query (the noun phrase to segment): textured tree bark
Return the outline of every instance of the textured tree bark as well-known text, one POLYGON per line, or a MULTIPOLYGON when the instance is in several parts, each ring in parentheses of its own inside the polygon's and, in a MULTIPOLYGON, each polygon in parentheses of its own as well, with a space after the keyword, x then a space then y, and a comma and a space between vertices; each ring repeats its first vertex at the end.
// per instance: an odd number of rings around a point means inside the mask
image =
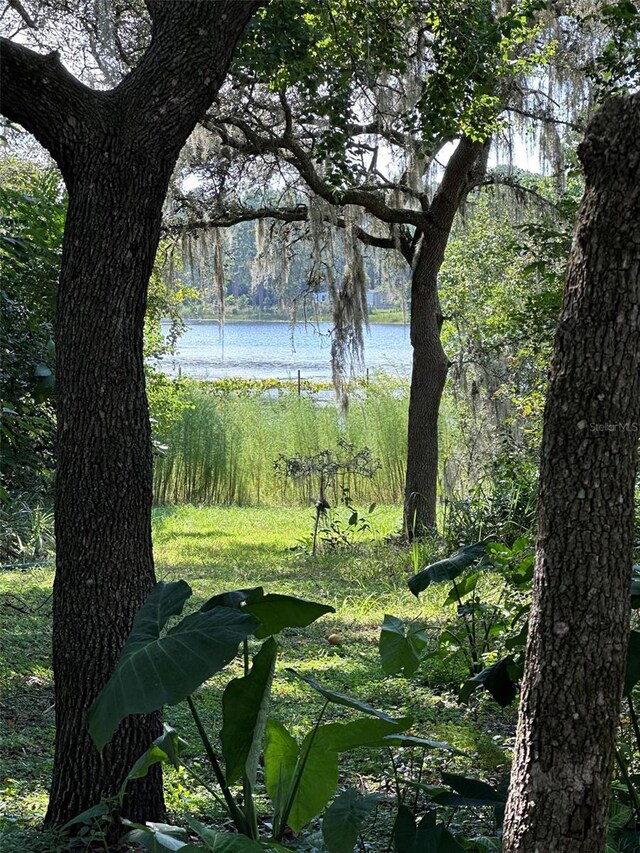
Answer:
MULTIPOLYGON (((81 172, 79 165, 69 201, 56 325, 58 424, 59 433, 56 490, 57 563, 54 590, 53 664, 56 690, 56 739, 54 769, 48 821, 59 824, 117 790, 132 763, 161 732, 160 716, 127 719, 101 758, 88 736, 85 711, 108 679, 135 614, 154 582, 151 536, 151 449, 142 351, 146 288, 157 248, 162 202, 172 163, 165 164, 164 175, 140 166, 134 153, 120 147, 105 165, 94 148, 81 172)), ((138 821, 163 812, 163 802, 158 770, 148 782, 139 782, 125 804, 125 815, 138 821)))
POLYGON ((545 410, 540 479, 539 527, 533 603, 516 747, 504 833, 504 853, 603 853, 605 842, 610 783, 629 628, 629 590, 633 535, 633 505, 640 417, 640 100, 640 95, 608 101, 591 123, 579 151, 586 175, 586 191, 579 214, 569 265, 565 297, 556 340, 551 382, 545 410))
POLYGON ((405 528, 410 539, 436 527, 437 511, 438 448, 438 420, 441 397, 445 385, 449 364, 440 339, 442 319, 438 294, 438 274, 444 255, 448 234, 431 228, 422 238, 412 276, 411 301, 411 338, 413 357, 408 422, 407 466, 405 488, 405 528))
POLYGON ((404 527, 409 539, 436 529, 437 517, 438 448, 438 414, 449 365, 439 337, 443 320, 438 297, 438 274, 444 260, 446 247, 455 217, 469 191, 480 182, 485 173, 488 144, 475 142, 463 136, 448 162, 440 185, 419 228, 422 236, 413 262, 410 323, 413 361, 408 424, 408 448, 404 506, 404 527))
MULTIPOLYGON (((92 91, 77 81, 60 64, 55 54, 45 57, 3 39, 3 113, 28 128, 55 156, 70 192, 56 319, 58 440, 56 495, 57 564, 54 591, 53 661, 56 698, 56 753, 47 823, 60 824, 117 791, 131 766, 160 730, 160 715, 126 719, 101 757, 87 736, 85 712, 110 676, 131 626, 133 616, 154 583, 151 537, 151 443, 144 382, 142 346, 146 292, 160 233, 162 205, 179 150, 222 84, 236 41, 261 0, 146 0, 153 26, 150 46, 139 64, 113 91, 92 91)), ((161 820, 164 804, 159 771, 134 784, 124 806, 124 815, 137 820, 161 820)))

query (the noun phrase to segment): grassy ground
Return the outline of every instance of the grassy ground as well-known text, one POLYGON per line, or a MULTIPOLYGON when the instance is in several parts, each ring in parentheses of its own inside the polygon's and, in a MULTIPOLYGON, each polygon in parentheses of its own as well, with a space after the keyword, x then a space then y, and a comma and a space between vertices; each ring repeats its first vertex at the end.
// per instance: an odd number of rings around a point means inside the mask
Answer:
MULTIPOLYGON (((438 554, 413 554, 385 538, 397 530, 401 512, 396 508, 377 508, 372 519, 373 533, 350 549, 330 549, 313 558, 308 553, 313 520, 309 509, 201 508, 183 507, 156 510, 154 522, 157 577, 164 580, 186 579, 193 588, 195 607, 216 592, 255 585, 331 604, 337 611, 307 629, 285 631, 276 685, 274 715, 299 736, 307 731, 320 707, 317 698, 284 673, 289 665, 337 690, 351 694, 394 715, 409 713, 415 717, 414 734, 448 742, 467 753, 461 759, 439 751, 426 755, 423 782, 437 782, 440 769, 461 770, 494 781, 506 768, 514 714, 503 716, 483 701, 471 710, 458 706, 453 696, 441 687, 447 673, 422 671, 410 681, 383 674, 376 646, 384 613, 438 625, 446 588, 430 588, 418 603, 406 588, 406 577, 438 554), (339 646, 328 642, 329 635, 339 635, 339 646)), ((39 825, 45 812, 53 742, 53 697, 50 661, 52 567, 0 571, 0 627, 2 710, 2 850, 55 851, 53 836, 24 830, 39 825)), ((172 821, 180 822, 189 813, 207 821, 216 820, 216 805, 203 789, 195 788, 174 772, 166 775, 167 801, 172 821)), ((341 781, 371 790, 387 790, 393 777, 389 756, 362 753, 346 758, 341 781)), ((221 688, 238 667, 233 665, 202 688, 197 700, 210 731, 218 732, 221 688)), ((165 718, 187 738, 197 761, 197 740, 186 708, 167 708, 165 718)), ((395 756, 396 766, 409 767, 417 758, 407 753, 395 756)))

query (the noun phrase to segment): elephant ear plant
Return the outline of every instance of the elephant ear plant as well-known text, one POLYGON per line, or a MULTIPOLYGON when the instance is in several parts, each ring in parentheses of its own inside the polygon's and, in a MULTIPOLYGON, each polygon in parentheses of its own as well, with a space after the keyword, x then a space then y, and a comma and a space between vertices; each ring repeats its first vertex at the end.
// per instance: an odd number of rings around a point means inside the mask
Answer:
MULTIPOLYGON (((276 847, 288 827, 297 832, 323 811, 338 787, 338 755, 357 747, 381 747, 401 744, 412 719, 395 719, 349 696, 326 689, 315 680, 288 670, 289 675, 302 680, 325 700, 317 720, 300 744, 280 721, 268 717, 268 705, 279 646, 273 635, 288 627, 305 627, 334 608, 285 595, 265 594, 261 587, 218 594, 169 630, 164 630, 170 617, 179 615, 192 590, 184 581, 157 584, 139 611, 112 677, 89 710, 88 721, 91 736, 99 751, 107 744, 122 719, 129 714, 150 712, 186 699, 218 787, 211 786, 180 756, 184 743, 170 727, 150 747, 127 776, 113 806, 120 804, 130 780, 145 775, 154 763, 163 762, 183 767, 226 808, 238 834, 219 833, 190 819, 189 825, 209 849, 246 853, 276 847), (191 694, 235 657, 241 644, 245 674, 228 682, 223 694, 219 756, 200 718, 191 694), (270 839, 260 839, 254 796, 260 753, 264 755, 264 782, 273 807, 270 839), (323 722, 330 703, 358 713, 349 721, 323 722), (264 641, 251 661, 248 641, 251 636, 264 641), (232 786, 242 788, 241 806, 232 786)), ((167 826, 129 824, 132 829, 127 838, 155 851, 203 849, 188 842, 183 831, 167 826)), ((424 740, 422 746, 436 748, 448 746, 424 740)))
POLYGON ((534 557, 528 540, 523 536, 510 547, 502 543, 480 542, 462 547, 449 557, 429 565, 408 580, 408 587, 416 597, 433 584, 451 583, 444 607, 456 606, 456 616, 446 622, 439 635, 436 649, 429 650, 430 642, 423 626, 406 626, 396 617, 385 615, 379 643, 382 667, 389 674, 402 673, 409 678, 428 657, 452 665, 460 654, 468 667, 468 676, 460 690, 459 699, 466 703, 474 690, 485 689, 503 708, 515 699, 522 670, 527 631, 528 597, 533 571, 534 557), (487 573, 494 578, 489 584, 489 596, 483 600, 481 580, 487 573))

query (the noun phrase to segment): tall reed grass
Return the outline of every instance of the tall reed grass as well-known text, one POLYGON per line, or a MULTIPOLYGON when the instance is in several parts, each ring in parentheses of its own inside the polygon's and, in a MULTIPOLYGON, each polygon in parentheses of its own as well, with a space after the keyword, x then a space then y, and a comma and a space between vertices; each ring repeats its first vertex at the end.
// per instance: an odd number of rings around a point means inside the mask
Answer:
POLYGON ((371 481, 357 478, 337 484, 330 498, 335 504, 340 498, 341 486, 348 486, 352 500, 360 502, 401 503, 405 475, 408 384, 383 375, 354 390, 347 416, 343 415, 333 404, 311 393, 297 394, 294 389, 226 389, 203 383, 189 383, 186 391, 191 407, 183 411, 179 419, 160 439, 168 450, 156 460, 154 475, 154 497, 157 504, 192 504, 289 505, 306 504, 317 496, 317 483, 286 480, 274 472, 273 463, 280 453, 286 456, 309 456, 325 449, 336 450, 339 438, 351 442, 357 450, 367 445, 383 466, 371 481))

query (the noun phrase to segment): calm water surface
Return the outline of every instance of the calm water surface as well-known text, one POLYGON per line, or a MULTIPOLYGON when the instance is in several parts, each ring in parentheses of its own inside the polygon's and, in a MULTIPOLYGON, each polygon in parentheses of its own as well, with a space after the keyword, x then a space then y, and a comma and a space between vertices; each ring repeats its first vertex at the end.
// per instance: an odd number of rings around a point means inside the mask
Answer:
MULTIPOLYGON (((329 323, 315 326, 299 324, 292 330, 289 324, 282 322, 228 322, 222 331, 217 321, 187 321, 188 331, 179 341, 176 354, 162 361, 161 367, 164 372, 173 376, 181 375, 197 378, 222 378, 226 377, 295 379, 299 369, 303 379, 326 380, 331 378, 329 323)), ((411 352, 408 327, 397 324, 372 324, 365 336, 364 366, 357 372, 382 370, 393 374, 408 375, 411 367, 411 352)), ((163 323, 163 331, 167 331, 169 323, 163 323)))

